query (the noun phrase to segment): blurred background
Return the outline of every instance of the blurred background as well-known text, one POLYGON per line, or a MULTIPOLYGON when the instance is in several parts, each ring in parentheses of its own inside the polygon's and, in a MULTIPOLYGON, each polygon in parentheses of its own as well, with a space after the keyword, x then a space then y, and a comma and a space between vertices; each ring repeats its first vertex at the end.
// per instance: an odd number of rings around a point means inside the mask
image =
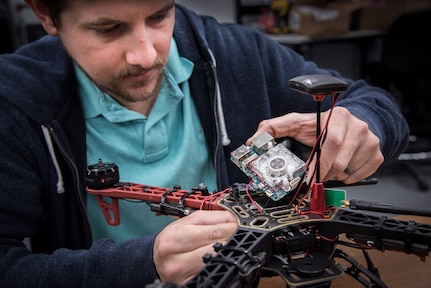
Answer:
MULTIPOLYGON (((347 199, 356 199, 395 204, 418 209, 431 210, 431 112, 431 72, 431 53, 429 28, 431 20, 431 0, 244 0, 177 0, 177 3, 183 4, 198 13, 215 17, 218 21, 226 23, 237 23, 250 26, 261 31, 274 40, 292 48, 309 60, 313 60, 323 68, 336 69, 346 76, 355 79, 364 79, 391 92, 408 122, 411 130, 410 142, 408 148, 395 163, 376 172, 373 176, 378 182, 374 185, 345 187, 347 199)), ((45 34, 37 19, 22 0, 0 0, 0 53, 11 53, 20 47, 41 37, 45 34)), ((431 287, 430 265, 421 263, 416 257, 404 254, 376 253, 373 257, 389 287, 431 287)), ((284 281, 276 279, 264 279, 260 287, 286 287, 284 281)), ((363 287, 356 282, 351 281, 347 283, 334 283, 334 287, 363 287)))

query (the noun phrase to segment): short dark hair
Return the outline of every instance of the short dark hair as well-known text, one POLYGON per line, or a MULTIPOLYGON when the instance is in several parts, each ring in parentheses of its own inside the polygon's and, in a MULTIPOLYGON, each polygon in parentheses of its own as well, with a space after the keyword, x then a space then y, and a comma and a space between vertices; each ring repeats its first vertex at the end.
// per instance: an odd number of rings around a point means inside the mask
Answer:
POLYGON ((65 8, 68 2, 68 0, 37 0, 46 5, 50 13, 51 18, 55 26, 58 27, 61 13, 65 8))

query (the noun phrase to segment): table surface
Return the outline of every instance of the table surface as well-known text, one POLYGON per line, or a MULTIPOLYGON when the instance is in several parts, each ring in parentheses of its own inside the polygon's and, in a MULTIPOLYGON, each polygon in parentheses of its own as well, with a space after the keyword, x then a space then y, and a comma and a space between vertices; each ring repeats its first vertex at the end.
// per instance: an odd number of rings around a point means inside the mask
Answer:
POLYGON ((385 30, 353 30, 355 31, 350 31, 344 34, 333 35, 313 36, 306 35, 300 34, 289 33, 285 34, 265 34, 270 38, 282 44, 287 45, 299 45, 315 43, 324 42, 328 42, 349 40, 362 39, 366 38, 379 37, 385 35, 385 30))
MULTIPOLYGON (((390 251, 381 252, 376 250, 368 251, 373 262, 379 271, 380 277, 387 286, 391 288, 405 287, 426 288, 431 287, 431 259, 427 258, 425 262, 421 260, 418 256, 405 254, 400 252, 390 251)), ((331 288, 350 287, 348 288, 365 287, 347 274, 332 281, 331 288)), ((262 278, 258 287, 261 288, 277 288, 286 287, 286 283, 279 277, 274 277, 270 278, 262 278)), ((347 247, 340 247, 344 251, 350 255, 363 265, 366 265, 361 250, 347 247)), ((424 223, 431 224, 431 219, 423 217, 410 217, 402 220, 415 220, 420 223, 424 223)))

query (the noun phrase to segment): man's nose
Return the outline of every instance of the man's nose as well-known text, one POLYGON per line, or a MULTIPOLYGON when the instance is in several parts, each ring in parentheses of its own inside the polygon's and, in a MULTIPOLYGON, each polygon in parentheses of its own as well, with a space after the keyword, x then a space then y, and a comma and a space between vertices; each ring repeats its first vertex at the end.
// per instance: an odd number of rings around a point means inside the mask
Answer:
POLYGON ((154 45, 153 39, 148 31, 144 28, 136 32, 131 35, 130 40, 126 42, 126 61, 131 65, 137 65, 142 67, 147 68, 152 66, 156 60, 157 56, 157 51, 154 45))

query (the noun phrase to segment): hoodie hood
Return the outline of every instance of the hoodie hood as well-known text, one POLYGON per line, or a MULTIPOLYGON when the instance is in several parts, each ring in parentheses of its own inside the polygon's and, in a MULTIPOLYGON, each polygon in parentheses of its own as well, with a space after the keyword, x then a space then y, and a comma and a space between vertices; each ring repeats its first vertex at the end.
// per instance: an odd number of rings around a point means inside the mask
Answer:
POLYGON ((61 118, 62 111, 61 108, 67 106, 64 104, 69 102, 75 85, 71 80, 72 75, 66 75, 72 73, 71 66, 72 61, 62 46, 61 42, 58 37, 46 36, 41 39, 19 49, 13 54, 7 54, 0 56, 0 61, 2 69, 0 69, 0 98, 21 110, 26 116, 40 124, 46 125, 57 118, 61 118), (15 85, 10 85, 7 83, 15 83, 15 85))

